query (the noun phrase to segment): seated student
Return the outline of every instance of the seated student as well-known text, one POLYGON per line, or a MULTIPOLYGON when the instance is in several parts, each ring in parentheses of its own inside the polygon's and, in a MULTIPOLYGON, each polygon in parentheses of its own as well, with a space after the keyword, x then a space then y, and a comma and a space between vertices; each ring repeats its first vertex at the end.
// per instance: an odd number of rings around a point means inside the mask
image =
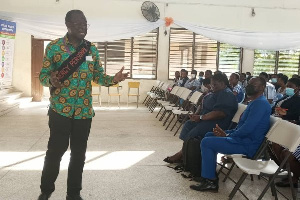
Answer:
POLYGON ((286 91, 286 86, 288 79, 289 78, 285 75, 280 76, 278 78, 277 83, 279 87, 277 91, 277 93, 279 93, 283 95, 285 95, 286 91))
POLYGON ((274 100, 277 100, 275 99, 276 95, 276 90, 274 85, 268 82, 269 81, 269 77, 267 73, 265 72, 261 72, 259 76, 260 77, 264 78, 266 82, 266 86, 265 88, 264 95, 271 105, 272 103, 273 105, 274 100))
POLYGON ((191 78, 189 80, 188 79, 184 85, 184 87, 193 91, 198 90, 200 86, 200 84, 199 80, 196 79, 197 73, 197 71, 196 70, 192 70, 191 74, 191 78))
POLYGON ((241 85, 238 84, 239 78, 240 78, 238 74, 234 73, 232 73, 229 79, 229 83, 233 92, 234 96, 235 95, 238 102, 239 103, 243 102, 245 95, 245 94, 241 85))
POLYGON ((199 78, 198 79, 200 83, 200 85, 202 85, 204 78, 204 73, 205 72, 201 71, 199 73, 199 78))
POLYGON ((188 71, 184 69, 182 69, 181 72, 180 80, 177 82, 177 85, 181 87, 185 87, 184 86, 186 82, 189 78, 187 77, 188 75, 188 71))
MULTIPOLYGON (((203 137, 207 132, 212 131, 216 124, 218 124, 223 128, 227 128, 231 121, 238 108, 238 104, 235 97, 232 92, 227 86, 228 82, 227 76, 222 74, 217 74, 212 77, 211 82, 212 93, 210 93, 203 98, 202 108, 200 114, 201 115, 191 115, 189 120, 185 123, 183 128, 180 134, 179 138, 184 141, 194 137, 203 137)), ((180 162, 182 159, 182 149, 179 152, 172 156, 165 158, 164 161, 170 163, 180 162)))
POLYGON ((248 82, 246 78, 246 74, 245 73, 241 73, 240 76, 239 85, 241 85, 243 89, 243 91, 245 91, 245 87, 246 87, 248 82))
POLYGON ((286 95, 281 99, 276 102, 272 109, 272 113, 276 116, 281 117, 282 119, 291 121, 293 120, 298 121, 300 116, 300 98, 299 94, 300 86, 300 79, 296 78, 293 78, 289 79, 286 85, 286 95))
POLYGON ((216 176, 216 162, 218 153, 227 154, 243 154, 249 157, 253 157, 264 139, 267 132, 270 126, 270 120, 271 108, 263 94, 266 84, 265 80, 259 77, 257 78, 252 78, 246 88, 246 93, 252 101, 251 101, 242 115, 236 129, 224 131, 217 125, 213 132, 208 132, 203 139, 201 143, 202 163, 201 175, 203 179, 201 180, 200 184, 190 186, 191 189, 201 191, 211 191, 218 192, 218 180, 216 176))

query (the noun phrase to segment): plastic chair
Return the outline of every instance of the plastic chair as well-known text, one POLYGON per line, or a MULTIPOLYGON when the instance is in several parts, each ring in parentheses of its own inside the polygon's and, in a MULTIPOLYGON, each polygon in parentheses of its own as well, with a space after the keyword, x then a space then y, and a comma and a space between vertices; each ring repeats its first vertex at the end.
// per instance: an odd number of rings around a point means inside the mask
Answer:
POLYGON ((97 96, 98 102, 101 107, 101 85, 98 84, 92 81, 91 82, 92 87, 98 87, 98 91, 97 92, 93 92, 93 89, 92 92, 92 96, 97 96))
POLYGON ((108 97, 109 95, 108 102, 108 107, 110 104, 112 95, 113 96, 117 96, 118 98, 118 107, 120 107, 120 99, 121 93, 120 95, 119 86, 120 88, 119 84, 115 84, 117 85, 109 86, 108 89, 108 97), (111 89, 115 88, 115 93, 111 93, 110 91, 110 87, 111 89))
POLYGON ((128 108, 129 98, 131 96, 136 96, 137 98, 137 107, 138 109, 139 98, 140 94, 139 96, 139 90, 140 82, 128 82, 128 95, 127 102, 127 106, 128 108), (135 88, 137 89, 137 93, 132 94, 131 92, 130 94, 130 90, 131 88, 135 88))
MULTIPOLYGON (((296 149, 300 143, 300 126, 289 122, 284 120, 278 120, 278 123, 275 124, 267 135, 267 142, 275 143, 285 147, 289 152, 289 153, 280 164, 280 167, 272 160, 253 160, 245 158, 233 158, 234 161, 239 168, 244 172, 229 196, 231 200, 243 182, 246 178, 248 174, 253 174, 262 176, 269 177, 268 183, 258 198, 258 200, 262 199, 264 195, 270 187, 273 195, 277 200, 277 194, 274 182, 275 178, 288 176, 290 185, 293 185, 292 182, 290 169, 287 161, 289 157, 296 149), (287 171, 281 169, 286 165, 287 171)), ((296 199, 296 195, 293 186, 291 189, 293 199, 296 199)), ((267 145, 265 145, 263 150, 267 148, 267 145)))

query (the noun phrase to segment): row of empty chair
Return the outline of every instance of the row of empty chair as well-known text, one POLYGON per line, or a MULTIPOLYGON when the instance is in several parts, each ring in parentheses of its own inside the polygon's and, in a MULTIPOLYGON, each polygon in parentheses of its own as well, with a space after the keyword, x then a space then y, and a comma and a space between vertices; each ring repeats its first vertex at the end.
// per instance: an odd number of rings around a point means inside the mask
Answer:
MULTIPOLYGON (((127 107, 129 103, 129 97, 131 97, 132 96, 137 98, 136 101, 137 105, 136 103, 137 108, 138 108, 140 93, 140 82, 128 82, 127 102, 127 107), (131 90, 136 90, 134 91, 131 90)), ((108 88, 107 96, 108 94, 108 107, 110 104, 112 96, 113 97, 117 97, 118 103, 118 107, 120 107, 120 99, 121 97, 120 88, 123 87, 118 84, 116 84, 106 88, 108 88)), ((99 85, 96 83, 92 81, 92 87, 95 88, 92 93, 92 96, 96 96, 97 98, 97 104, 98 102, 101 107, 101 94, 102 90, 101 89, 101 85, 99 85)))

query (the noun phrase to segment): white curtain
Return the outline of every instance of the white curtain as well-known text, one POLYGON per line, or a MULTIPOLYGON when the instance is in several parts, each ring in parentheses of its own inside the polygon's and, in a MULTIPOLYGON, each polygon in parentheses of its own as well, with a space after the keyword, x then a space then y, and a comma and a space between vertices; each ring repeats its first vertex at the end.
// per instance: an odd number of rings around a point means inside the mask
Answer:
POLYGON ((235 46, 249 49, 272 50, 287 50, 300 49, 300 33, 298 32, 251 32, 236 30, 229 30, 218 28, 206 27, 177 20, 174 20, 174 23, 191 31, 204 36, 221 42, 230 44, 235 46))
MULTIPOLYGON (((88 24, 90 24, 90 28, 88 30, 87 39, 93 42, 111 41, 119 39, 125 39, 139 35, 147 33, 159 27, 165 23, 163 19, 153 23, 148 21, 145 19, 134 20, 130 19, 114 19, 99 19, 101 20, 94 19, 88 19, 88 24)), ((29 33, 37 38, 50 39, 55 39, 61 37, 65 35, 67 31, 64 21, 64 16, 45 16, 15 13, 4 12, 0 11, 0 18, 7 20, 14 21, 17 23, 17 30, 23 31, 29 33)))

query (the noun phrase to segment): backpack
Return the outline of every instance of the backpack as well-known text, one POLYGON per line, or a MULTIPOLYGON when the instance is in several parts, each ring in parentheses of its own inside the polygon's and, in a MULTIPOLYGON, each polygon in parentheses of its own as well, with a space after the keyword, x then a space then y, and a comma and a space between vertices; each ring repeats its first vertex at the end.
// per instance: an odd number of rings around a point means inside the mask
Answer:
POLYGON ((202 137, 198 138, 191 138, 184 142, 182 151, 183 155, 183 169, 184 171, 188 171, 190 172, 192 177, 201 177, 201 167, 202 159, 200 145, 202 138, 202 137))

